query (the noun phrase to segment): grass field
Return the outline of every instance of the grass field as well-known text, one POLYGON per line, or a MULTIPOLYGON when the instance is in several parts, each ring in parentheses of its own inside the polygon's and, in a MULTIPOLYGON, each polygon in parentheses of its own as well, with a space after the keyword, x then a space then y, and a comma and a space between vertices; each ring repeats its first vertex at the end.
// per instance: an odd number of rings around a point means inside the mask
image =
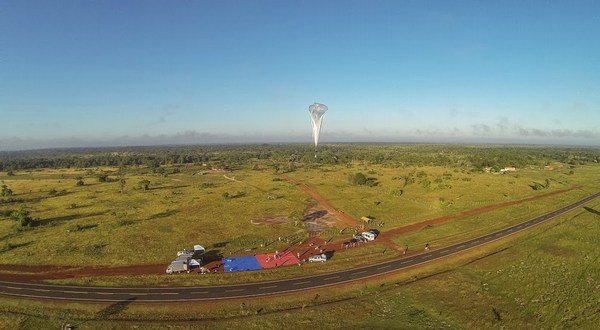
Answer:
MULTIPOLYGON (((292 185, 285 181, 273 181, 274 176, 269 173, 256 172, 235 174, 243 183, 230 181, 223 177, 223 173, 212 173, 197 176, 198 168, 187 168, 178 173, 167 177, 136 174, 125 175, 127 182, 122 194, 118 182, 98 182, 94 176, 84 177, 85 186, 76 186, 75 177, 85 175, 85 171, 61 170, 50 170, 28 173, 19 173, 10 179, 3 178, 5 184, 11 187, 16 198, 23 198, 32 217, 39 218, 42 225, 34 228, 21 228, 6 218, 0 222, 5 243, 18 247, 3 253, 2 263, 28 263, 27 259, 43 258, 48 264, 67 265, 120 265, 167 262, 182 248, 190 248, 194 244, 204 244, 208 248, 219 242, 231 242, 221 253, 238 253, 248 249, 255 249, 282 236, 293 235, 302 230, 291 221, 287 224, 271 226, 254 225, 249 222, 253 219, 268 217, 301 215, 306 204, 306 197, 292 185), (151 182, 149 190, 145 191, 137 187, 137 183, 145 179, 151 182), (223 199, 225 191, 231 194, 246 193, 243 197, 223 199), (268 199, 268 194, 276 194, 282 198, 272 200, 268 199), (58 191, 56 195, 48 194, 51 189, 58 191)), ((14 205, 3 205, 3 209, 10 209, 14 205)), ((106 172, 112 169, 101 169, 106 172)))
POLYGON ((157 329, 167 327, 176 329, 199 328, 231 328, 242 327, 252 329, 281 328, 296 325, 318 329, 343 328, 392 328, 403 329, 426 328, 512 328, 524 329, 557 328, 592 329, 600 322, 598 290, 600 286, 597 276, 600 272, 600 239, 597 233, 600 229, 599 202, 595 203, 510 238, 492 244, 483 249, 469 252, 452 258, 444 263, 435 263, 366 283, 361 282, 334 290, 321 290, 264 299, 210 303, 165 305, 124 303, 111 305, 29 301, 5 299, 1 303, 0 324, 10 324, 10 328, 57 327, 67 321, 86 329, 146 328, 157 329))
MULTIPOLYGON (((2 250, 2 263, 27 264, 32 259, 43 259, 47 264, 64 265, 104 265, 109 266, 169 262, 176 251, 194 244, 202 244, 209 248, 223 242, 229 243, 215 250, 224 255, 251 254, 282 248, 273 243, 278 237, 292 236, 299 239, 306 236, 301 219, 309 198, 296 187, 269 171, 240 170, 226 175, 234 176, 237 182, 226 179, 224 173, 207 171, 196 166, 182 167, 182 172, 166 176, 144 173, 144 168, 130 169, 124 176, 126 183, 121 194, 119 182, 97 182, 96 173, 111 173, 110 178, 117 178, 116 169, 75 170, 66 169, 17 172, 15 176, 1 176, 0 180, 14 192, 13 197, 25 200, 23 204, 33 218, 38 218, 40 226, 21 228, 6 215, 0 221, 0 242, 2 250), (253 225, 250 220, 270 217, 288 217, 289 223, 274 225, 253 225), (143 180, 150 181, 149 190, 143 191, 137 183, 143 180), (76 177, 83 177, 84 186, 76 186, 76 177), (223 198, 225 193, 238 197, 223 198)), ((385 224, 384 230, 487 205, 525 198, 581 184, 592 188, 597 181, 597 166, 581 166, 570 176, 565 169, 546 171, 539 169, 525 169, 511 174, 467 173, 460 170, 431 167, 396 169, 370 165, 369 176, 376 177, 379 183, 376 187, 354 186, 347 181, 348 174, 364 169, 341 167, 299 170, 291 174, 315 189, 331 203, 356 219, 368 215, 385 224), (551 182, 548 188, 536 191, 529 187, 533 182, 551 182), (405 185, 403 178, 412 173, 415 182, 405 185), (432 183, 427 187, 422 186, 425 179, 432 183)), ((539 201, 540 205, 528 204, 526 209, 519 209, 520 219, 543 210, 548 205, 568 202, 586 193, 584 189, 539 201)), ((23 207, 16 203, 0 204, 0 212, 23 207)), ((502 216, 513 219, 512 212, 502 216)), ((494 217, 495 224, 505 224, 494 217)), ((468 224, 469 230, 476 230, 468 224)), ((464 227, 456 230, 464 232, 464 227)))
MULTIPOLYGON (((141 304, 124 302, 113 305, 7 299, 0 301, 0 327, 55 328, 68 321, 92 329, 132 327, 151 328, 282 328, 295 324, 316 329, 345 328, 563 328, 592 329, 599 321, 598 275, 600 271, 600 203, 596 202, 515 236, 446 260, 367 282, 262 299, 171 305, 141 304)), ((152 173, 147 167, 71 169, 43 169, 0 173, 0 183, 11 189, 14 202, 0 203, 0 264, 31 264, 110 267, 124 265, 169 264, 177 251, 201 243, 213 254, 227 256, 257 254, 286 248, 278 237, 305 238, 309 235, 301 220, 311 201, 308 195, 273 171, 242 166, 231 172, 212 171, 198 164, 163 167, 165 173, 152 173), (9 214, 24 207, 37 225, 22 227, 9 214), (272 218, 288 219, 280 224, 252 224, 252 220, 272 218), (98 174, 108 174, 109 182, 99 182, 98 174), (142 181, 149 180, 148 189, 144 191, 142 181), (120 177, 127 181, 121 188, 120 177), (85 184, 76 185, 80 177, 85 184)), ((600 166, 594 164, 570 166, 553 162, 554 170, 546 172, 541 165, 527 166, 505 174, 488 173, 455 166, 404 166, 357 161, 338 165, 301 165, 288 175, 308 185, 338 209, 356 219, 369 214, 382 231, 492 205, 538 197, 533 200, 453 220, 393 237, 392 244, 420 251, 426 243, 436 249, 529 219, 596 192, 600 184, 600 166), (352 185, 348 177, 360 172, 378 183, 373 186, 352 185)), ((398 256, 397 250, 381 253, 387 246, 377 242, 339 253, 327 263, 243 273, 177 276, 155 275, 90 277, 52 281, 58 283, 93 285, 194 285, 240 283, 310 275, 368 264, 398 256)), ((349 234, 330 229, 321 234, 326 239, 347 238, 349 234)))

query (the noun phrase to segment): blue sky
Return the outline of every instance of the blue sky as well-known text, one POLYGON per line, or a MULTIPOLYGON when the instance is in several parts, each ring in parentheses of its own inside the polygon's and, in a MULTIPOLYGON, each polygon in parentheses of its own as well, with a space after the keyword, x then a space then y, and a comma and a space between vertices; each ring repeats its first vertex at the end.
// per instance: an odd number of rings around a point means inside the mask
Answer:
POLYGON ((57 147, 239 142, 312 142, 308 106, 316 101, 328 105, 321 134, 322 142, 377 141, 400 142, 484 142, 600 145, 600 2, 596 1, 157 1, 6 1, 0 3, 0 150, 57 147))

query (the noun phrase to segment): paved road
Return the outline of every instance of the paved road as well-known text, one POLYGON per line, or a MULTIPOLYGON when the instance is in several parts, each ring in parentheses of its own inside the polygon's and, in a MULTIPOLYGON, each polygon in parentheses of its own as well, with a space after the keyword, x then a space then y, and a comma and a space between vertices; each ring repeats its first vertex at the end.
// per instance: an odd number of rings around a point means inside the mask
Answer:
POLYGON ((524 230, 570 211, 600 196, 600 192, 574 203, 519 224, 476 238, 447 247, 403 258, 364 267, 315 276, 267 282, 220 286, 149 288, 124 288, 68 286, 9 282, 0 281, 0 294, 14 296, 36 298, 64 300, 87 301, 121 302, 125 301, 152 302, 200 301, 249 297, 299 291, 334 285, 368 278, 396 271, 428 262, 474 248, 524 230))

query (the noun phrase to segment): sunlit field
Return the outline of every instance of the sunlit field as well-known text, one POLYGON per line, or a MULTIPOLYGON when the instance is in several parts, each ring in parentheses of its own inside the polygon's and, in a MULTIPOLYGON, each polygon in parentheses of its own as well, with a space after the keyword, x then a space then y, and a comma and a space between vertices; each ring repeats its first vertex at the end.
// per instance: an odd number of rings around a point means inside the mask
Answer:
MULTIPOLYGON (((434 250, 530 219, 595 193, 600 185, 600 170, 594 150, 545 149, 403 145, 365 146, 325 146, 315 161, 309 148, 279 147, 264 156, 239 156, 238 149, 206 152, 207 159, 200 162, 57 168, 5 169, 0 173, 3 194, 0 206, 0 264, 52 266, 103 267, 169 263, 178 251, 199 243, 215 256, 249 255, 286 249, 285 237, 296 245, 308 237, 312 227, 307 227, 304 217, 315 202, 287 177, 303 183, 340 211, 362 224, 361 217, 375 218, 368 226, 389 234, 408 225, 446 216, 454 217, 448 221, 391 236, 389 242, 376 241, 337 253, 326 263, 231 274, 217 273, 205 276, 182 274, 177 276, 142 274, 131 276, 90 276, 49 281, 54 284, 120 286, 184 286, 241 283, 307 276, 372 264, 398 257, 406 246, 411 253, 419 253, 427 243, 434 250), (26 225, 15 214, 26 214, 30 219, 26 225), (471 215, 462 212, 492 207, 471 215), (236 154, 237 160, 222 160, 236 154), (449 153, 444 160, 435 159, 449 153)), ((598 322, 597 280, 591 274, 600 273, 598 232, 600 207, 597 201, 540 226, 471 251, 435 263, 364 282, 260 300, 165 306, 130 304, 115 312, 107 305, 46 302, 26 302, 12 297, 1 302, 0 323, 36 327, 48 320, 59 327, 64 321, 81 322, 88 328, 111 328, 114 324, 160 328, 182 317, 199 322, 192 327, 211 328, 215 326, 261 328, 282 327, 290 322, 316 328, 362 327, 401 328, 542 328, 563 327, 588 328, 598 322)), ((322 239, 335 242, 349 239, 355 229, 340 221, 315 233, 322 239)), ((171 327, 189 328, 185 322, 174 322, 171 327)))

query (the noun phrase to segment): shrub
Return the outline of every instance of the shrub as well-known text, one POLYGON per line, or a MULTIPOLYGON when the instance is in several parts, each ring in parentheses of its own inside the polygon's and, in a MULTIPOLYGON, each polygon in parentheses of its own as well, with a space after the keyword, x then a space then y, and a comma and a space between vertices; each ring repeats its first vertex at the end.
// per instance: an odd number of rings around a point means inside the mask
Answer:
POLYGON ((29 211, 22 209, 14 211, 13 211, 10 216, 12 219, 20 223, 21 227, 31 226, 32 224, 33 219, 29 216, 29 211))
POLYGON ((8 197, 12 195, 13 193, 13 191, 5 185, 2 185, 1 196, 6 197, 8 197))

